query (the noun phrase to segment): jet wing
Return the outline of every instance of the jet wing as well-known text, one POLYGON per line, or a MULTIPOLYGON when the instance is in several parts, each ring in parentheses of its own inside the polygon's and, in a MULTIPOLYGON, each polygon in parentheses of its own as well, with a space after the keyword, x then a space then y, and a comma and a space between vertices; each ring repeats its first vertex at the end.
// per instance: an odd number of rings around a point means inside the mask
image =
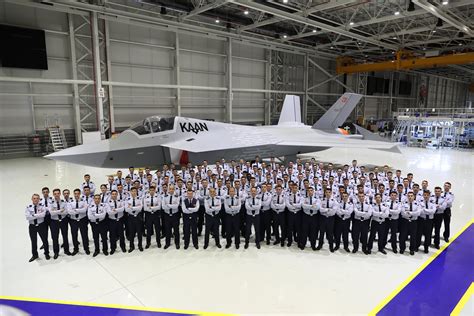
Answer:
POLYGON ((192 135, 191 133, 186 139, 172 140, 161 145, 163 146, 174 149, 186 151, 194 153, 241 148, 276 144, 279 141, 273 135, 263 132, 257 128, 242 126, 235 125, 236 128, 229 128, 229 130, 220 130, 219 133, 212 133, 192 135))

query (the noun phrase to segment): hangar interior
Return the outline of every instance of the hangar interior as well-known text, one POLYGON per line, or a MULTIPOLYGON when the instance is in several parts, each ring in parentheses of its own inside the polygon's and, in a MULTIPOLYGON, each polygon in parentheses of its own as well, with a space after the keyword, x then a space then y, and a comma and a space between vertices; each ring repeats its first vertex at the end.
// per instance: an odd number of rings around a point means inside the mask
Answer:
MULTIPOLYGON (((67 146, 82 143, 82 132, 101 130, 104 137, 120 131, 149 115, 177 115, 244 124, 268 124, 276 122, 285 95, 291 93, 301 96, 303 117, 308 125, 314 123, 343 92, 357 92, 365 95, 350 119, 355 122, 397 132, 394 138, 406 139, 407 122, 406 117, 433 116, 449 120, 455 116, 472 118, 472 93, 469 88, 473 78, 471 21, 473 8, 472 1, 453 0, 436 6, 436 12, 431 12, 417 2, 401 0, 376 2, 352 1, 131 1, 6 1, 0 4, 0 22, 5 25, 44 30, 47 53, 47 70, 21 69, 4 67, 0 69, 2 112, 0 124, 0 155, 4 158, 45 153, 46 144, 51 142, 48 128, 58 126, 67 146), (438 57, 442 58, 431 66, 404 68, 400 62, 409 58, 438 57), (390 63, 359 70, 341 69, 348 59, 352 65, 386 61, 390 63), (399 65, 395 70, 390 64, 399 65)), ((465 124, 468 130, 472 123, 469 119, 465 124)))
MULTIPOLYGON (((0 0, 0 25, 3 33, 31 29, 44 31, 46 70, 0 66, 0 169, 2 177, 1 210, 1 294, 97 303, 246 314, 312 314, 316 303, 319 313, 367 314, 431 257, 425 254, 413 257, 375 255, 369 260, 362 255, 300 253, 296 250, 270 249, 259 252, 253 248, 245 253, 224 253, 216 249, 184 253, 173 250, 165 255, 155 252, 111 258, 66 258, 56 264, 42 262, 33 268, 25 262, 29 243, 22 208, 42 186, 75 188, 81 182, 83 174, 90 173, 94 180, 103 181, 117 170, 94 168, 58 163, 41 158, 44 154, 83 143, 83 133, 99 131, 102 139, 109 138, 150 115, 190 117, 238 124, 259 125, 276 124, 286 94, 300 95, 303 122, 312 126, 345 91, 364 95, 347 123, 356 122, 392 141, 407 144, 402 148, 403 158, 388 153, 337 149, 306 156, 342 164, 358 159, 361 163, 391 167, 414 172, 417 180, 427 179, 435 185, 451 180, 457 201, 453 211, 452 230, 457 232, 473 219, 473 208, 474 74, 474 4, 472 0, 429 1, 425 0, 277 0, 273 1, 219 0, 101 0, 79 1, 53 0, 0 0), (11 195, 18 198, 20 206, 12 211, 11 195), (183 299, 186 286, 193 294, 183 299), (88 273, 86 279, 76 271, 88 273), (11 236, 20 236, 12 243, 11 236)), ((1 44, 2 50, 10 44, 6 41, 1 44)))

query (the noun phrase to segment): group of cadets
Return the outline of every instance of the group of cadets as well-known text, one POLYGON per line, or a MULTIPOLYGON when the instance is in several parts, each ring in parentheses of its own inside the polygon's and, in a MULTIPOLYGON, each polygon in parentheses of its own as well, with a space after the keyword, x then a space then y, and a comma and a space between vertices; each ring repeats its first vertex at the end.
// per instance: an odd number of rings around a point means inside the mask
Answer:
POLYGON ((385 255, 388 242, 394 253, 404 253, 409 239, 409 252, 412 256, 422 246, 426 254, 432 245, 439 250, 441 226, 444 222, 443 240, 449 242, 451 209, 454 198, 449 181, 442 188, 437 186, 431 192, 425 179, 419 184, 414 182, 413 174, 409 173, 404 177, 398 169, 394 176, 387 166, 368 171, 355 160, 350 164, 336 169, 332 163, 325 165, 314 160, 290 162, 287 166, 277 163, 273 158, 268 162, 261 162, 257 156, 252 163, 244 160, 227 162, 223 159, 211 167, 206 161, 195 167, 189 164, 177 170, 174 165, 165 165, 153 174, 149 168, 136 172, 132 166, 125 178, 120 170, 113 176, 109 176, 106 183, 97 187, 86 173, 82 185, 73 191, 54 189, 51 196, 48 187, 42 188, 42 196, 33 193, 31 204, 26 207, 25 214, 28 221, 32 250, 31 262, 38 258, 37 235, 41 239, 45 257, 49 259, 49 231, 53 245, 54 260, 58 258, 61 246, 67 256, 79 253, 79 232, 85 254, 89 254, 89 226, 91 227, 94 246, 93 256, 97 256, 102 248, 103 255, 114 254, 118 244, 122 252, 133 252, 137 243, 138 250, 143 251, 143 236, 147 250, 151 245, 153 235, 159 249, 164 237, 164 250, 171 246, 172 239, 177 250, 182 237, 186 250, 192 241, 194 248, 199 249, 198 237, 204 232, 204 249, 208 248, 210 238, 214 239, 216 247, 221 248, 220 237, 225 238, 227 249, 234 245, 239 250, 241 235, 245 241, 244 248, 248 248, 253 231, 256 247, 260 249, 262 243, 291 247, 294 243, 303 251, 309 242, 312 250, 320 250, 327 240, 331 252, 337 251, 341 245, 346 252, 350 252, 348 241, 352 240, 352 254, 360 250, 369 255, 377 238, 377 250, 385 255), (69 244, 69 228, 72 236, 72 253, 69 244), (181 218, 183 236, 180 237, 181 218), (61 232, 62 245, 58 239, 61 232))

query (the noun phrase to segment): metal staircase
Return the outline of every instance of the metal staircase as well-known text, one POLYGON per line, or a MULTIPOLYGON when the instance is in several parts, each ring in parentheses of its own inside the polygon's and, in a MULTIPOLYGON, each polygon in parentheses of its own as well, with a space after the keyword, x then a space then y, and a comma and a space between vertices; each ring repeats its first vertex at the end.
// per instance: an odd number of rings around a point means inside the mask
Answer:
POLYGON ((57 126, 53 127, 48 127, 48 130, 51 143, 54 151, 56 152, 64 149, 67 148, 67 144, 65 135, 63 130, 57 126))

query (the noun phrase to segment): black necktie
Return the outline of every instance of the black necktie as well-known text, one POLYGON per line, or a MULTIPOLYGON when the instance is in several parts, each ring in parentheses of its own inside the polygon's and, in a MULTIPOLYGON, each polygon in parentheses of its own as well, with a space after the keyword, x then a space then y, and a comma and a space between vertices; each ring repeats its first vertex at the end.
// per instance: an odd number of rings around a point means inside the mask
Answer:
POLYGON ((153 196, 151 196, 151 205, 153 208, 154 205, 153 196))
MULTIPOLYGON (((76 209, 80 208, 79 207, 79 202, 80 201, 76 200, 76 209)), ((78 218, 79 214, 75 214, 76 218, 78 218)))
POLYGON ((204 187, 204 196, 206 196, 206 187, 204 187))
POLYGON ((329 208, 329 199, 327 199, 327 208, 329 208))
POLYGON ((410 203, 410 212, 412 212, 412 203, 410 203))
MULTIPOLYGON (((60 211, 60 205, 58 200, 57 203, 57 210, 60 211)), ((62 216, 60 215, 58 215, 59 220, 63 219, 62 218, 62 216)))
POLYGON ((379 203, 378 209, 379 207, 379 212, 383 212, 381 210, 381 205, 379 203))
POLYGON ((280 204, 280 195, 278 195, 277 198, 277 204, 280 204))
POLYGON ((362 202, 361 205, 361 211, 364 212, 364 202, 362 202))
POLYGON ((172 195, 170 195, 170 200, 169 202, 171 205, 172 201, 172 195))
POLYGON ((212 197, 212 206, 215 206, 214 199, 214 197, 212 197))
POLYGON ((401 194, 399 194, 399 202, 401 202, 401 194))
POLYGON ((428 201, 425 201, 426 205, 427 210, 428 208, 428 201))
POLYGON ((117 203, 115 199, 114 204, 115 208, 117 208, 117 203))
POLYGON ((234 197, 231 197, 231 206, 235 205, 234 204, 234 197))
MULTIPOLYGON (((34 205, 34 213, 37 214, 37 205, 34 205)), ((37 225, 37 219, 34 219, 34 225, 37 225)))
POLYGON ((310 196, 310 205, 312 205, 312 196, 310 196))
POLYGON ((48 198, 45 198, 45 206, 48 207, 48 198))
POLYGON ((105 193, 104 195, 103 193, 101 202, 103 203, 104 201, 105 193))
POLYGON ((391 202, 390 209, 394 209, 393 208, 394 201, 392 200, 391 202))
POLYGON ((343 210, 345 210, 346 204, 346 202, 344 202, 343 205, 343 210))
POLYGON ((135 198, 133 198, 133 202, 132 206, 135 207, 136 206, 135 202, 135 198))
POLYGON ((252 201, 252 205, 255 205, 255 198, 253 196, 252 201))
POLYGON ((120 199, 121 201, 122 199, 122 193, 119 193, 120 199))
POLYGON ((294 193, 294 203, 296 203, 296 195, 294 193))
POLYGON ((100 206, 96 205, 96 214, 99 214, 99 207, 100 206))
POLYGON ((438 204, 439 198, 440 197, 436 197, 436 204, 438 204))

